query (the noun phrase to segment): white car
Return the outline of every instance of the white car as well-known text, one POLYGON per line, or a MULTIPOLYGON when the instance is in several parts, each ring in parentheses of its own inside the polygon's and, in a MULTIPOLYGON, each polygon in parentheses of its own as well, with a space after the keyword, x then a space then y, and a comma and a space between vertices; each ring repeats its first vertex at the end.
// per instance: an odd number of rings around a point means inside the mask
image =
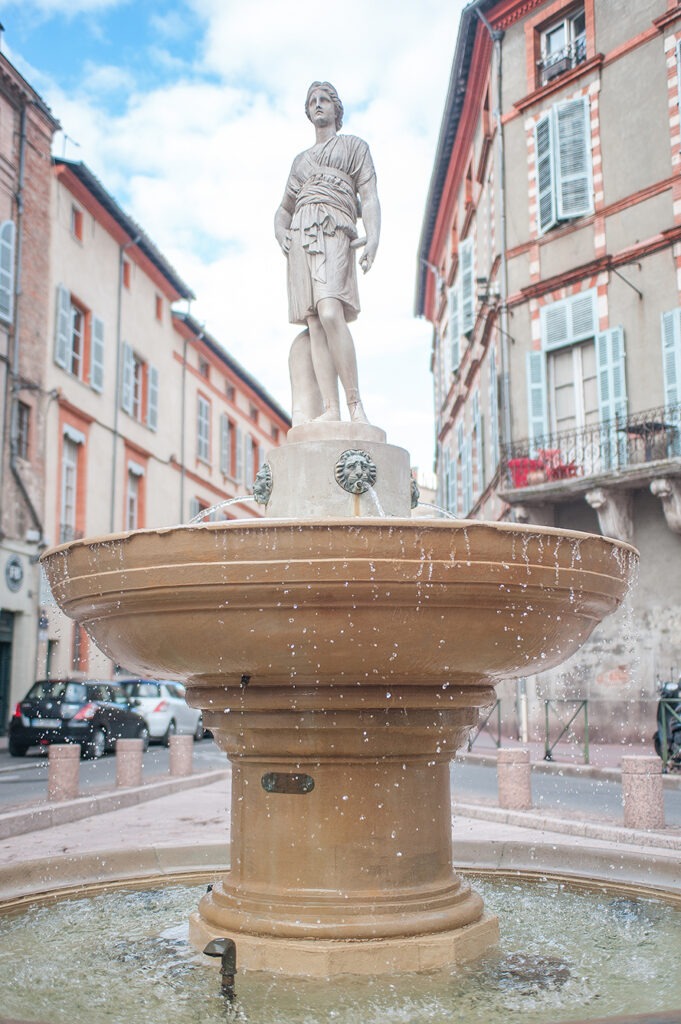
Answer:
POLYGON ((184 686, 175 682, 160 680, 134 679, 124 679, 120 681, 132 705, 145 719, 149 728, 150 740, 168 745, 171 736, 177 734, 190 734, 198 741, 204 734, 201 710, 192 708, 186 703, 184 686))

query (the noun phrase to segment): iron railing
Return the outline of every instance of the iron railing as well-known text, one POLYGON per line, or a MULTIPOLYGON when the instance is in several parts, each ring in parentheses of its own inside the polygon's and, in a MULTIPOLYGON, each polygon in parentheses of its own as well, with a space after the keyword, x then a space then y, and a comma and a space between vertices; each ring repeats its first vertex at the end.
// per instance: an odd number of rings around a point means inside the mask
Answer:
POLYGON ((518 441, 502 448, 502 481, 510 490, 579 477, 591 477, 617 472, 629 467, 681 456, 681 404, 653 409, 608 421, 601 421, 577 430, 571 430, 518 441))
POLYGON ((497 750, 501 745, 501 702, 497 699, 490 709, 485 714, 480 717, 476 728, 470 732, 467 747, 468 751, 471 751, 476 741, 483 732, 487 732, 492 739, 497 750), (495 718, 494 736, 491 730, 491 720, 495 718))
POLYGON ((570 43, 560 50, 550 54, 543 54, 537 64, 541 74, 542 85, 546 85, 552 80, 586 60, 586 37, 579 37, 574 43, 570 43))
POLYGON ((544 703, 545 711, 545 747, 544 760, 552 761, 555 748, 566 735, 570 738, 572 731, 571 727, 580 714, 583 714, 584 724, 582 747, 584 764, 589 765, 589 734, 588 711, 588 700, 571 699, 545 699, 544 703), (551 741, 551 715, 552 711, 557 724, 563 728, 551 741), (566 722, 564 715, 570 711, 573 706, 574 711, 566 722))

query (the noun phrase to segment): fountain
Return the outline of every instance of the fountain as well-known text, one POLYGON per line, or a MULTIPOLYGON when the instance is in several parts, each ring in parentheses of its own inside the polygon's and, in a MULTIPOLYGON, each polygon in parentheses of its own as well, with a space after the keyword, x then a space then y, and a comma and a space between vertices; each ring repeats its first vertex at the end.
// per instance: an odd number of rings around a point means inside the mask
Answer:
POLYGON ((603 537, 510 524, 409 518, 415 498, 407 452, 389 444, 383 431, 367 423, 357 387, 355 356, 345 321, 352 318, 352 287, 341 303, 327 294, 340 260, 354 280, 353 245, 366 245, 360 264, 368 271, 378 242, 378 206, 369 155, 352 136, 337 136, 338 101, 329 83, 313 83, 306 108, 317 134, 317 146, 296 159, 276 222, 277 236, 287 256, 293 322, 308 322, 291 349, 294 421, 285 444, 270 452, 253 489, 266 518, 132 532, 72 542, 42 556, 55 600, 115 662, 135 672, 180 680, 232 765, 231 866, 190 917, 190 941, 198 948, 223 937, 236 941, 239 968, 318 977, 427 970, 476 957, 498 940, 498 920, 453 867, 449 765, 500 680, 547 669, 568 658, 624 597, 638 557, 631 547, 603 537), (333 171, 334 187, 346 193, 349 176, 333 159, 340 139, 350 139, 367 238, 358 242, 352 221, 335 234, 313 228, 328 224, 319 195, 299 209, 299 196, 333 171), (301 261, 313 264, 314 312, 300 313, 301 261), (338 379, 343 383, 351 420, 340 422, 338 379), (302 186, 296 177, 311 152, 314 161, 302 186), (322 256, 325 280, 318 283, 322 256))

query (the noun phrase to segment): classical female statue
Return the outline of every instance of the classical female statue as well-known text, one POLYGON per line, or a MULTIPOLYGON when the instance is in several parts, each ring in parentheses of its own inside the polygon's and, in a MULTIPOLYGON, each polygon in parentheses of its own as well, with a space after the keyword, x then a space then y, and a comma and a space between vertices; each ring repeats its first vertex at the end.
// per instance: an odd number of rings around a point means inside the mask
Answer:
POLYGON ((344 109, 334 87, 329 82, 313 82, 306 98, 306 113, 315 128, 316 144, 295 157, 282 201, 275 215, 275 235, 286 258, 290 322, 306 327, 294 340, 289 361, 292 384, 294 425, 316 419, 337 421, 341 419, 338 385, 340 379, 352 422, 367 422, 358 387, 356 354, 348 323, 356 319, 360 309, 357 284, 356 249, 364 248, 359 262, 365 274, 372 266, 378 245, 380 230, 380 211, 374 167, 367 143, 352 135, 339 134, 344 109), (361 215, 367 237, 359 239, 356 224, 361 215))

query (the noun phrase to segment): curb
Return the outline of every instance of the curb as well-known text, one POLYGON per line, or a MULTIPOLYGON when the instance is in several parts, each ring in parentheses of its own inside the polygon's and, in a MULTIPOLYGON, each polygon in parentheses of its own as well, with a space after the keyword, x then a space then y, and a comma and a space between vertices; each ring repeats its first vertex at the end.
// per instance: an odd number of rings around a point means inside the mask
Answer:
POLYGON ((94 795, 85 796, 61 803, 34 805, 0 814, 0 840, 23 834, 69 823, 100 814, 125 808, 170 795, 174 793, 204 785, 229 777, 229 771, 222 769, 148 783, 139 787, 123 788, 94 795))
POLYGON ((614 844, 632 845, 681 852, 681 829, 676 832, 629 829, 618 823, 606 824, 553 817, 537 812, 530 811, 514 811, 492 806, 456 802, 454 806, 453 822, 460 818, 483 820, 500 824, 597 840, 601 840, 614 844))

